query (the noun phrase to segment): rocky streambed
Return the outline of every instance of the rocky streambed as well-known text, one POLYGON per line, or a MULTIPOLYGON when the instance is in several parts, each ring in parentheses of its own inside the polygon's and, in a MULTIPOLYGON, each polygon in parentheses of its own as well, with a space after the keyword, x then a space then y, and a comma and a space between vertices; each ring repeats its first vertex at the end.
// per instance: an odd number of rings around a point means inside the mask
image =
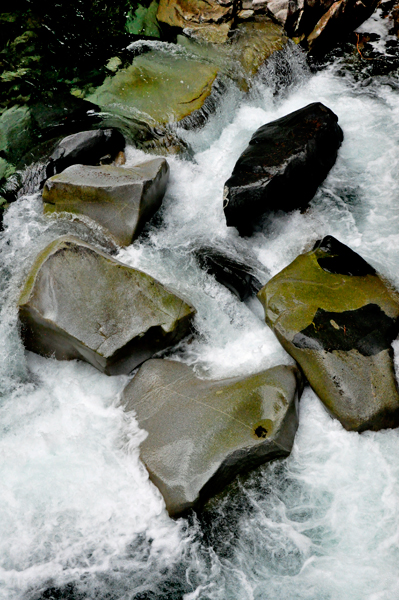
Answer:
MULTIPOLYGON (((345 46, 311 73, 303 53, 289 44, 262 67, 248 90, 226 73, 214 105, 201 114, 201 121, 175 123, 166 133, 179 144, 162 145, 163 158, 150 157, 141 144, 115 142, 76 170, 71 138, 41 157, 41 173, 52 176, 42 193, 20 195, 5 212, 2 239, 2 444, 4 488, 1 507, 5 530, 1 582, 7 598, 307 598, 395 598, 395 567, 398 475, 396 466, 398 401, 393 350, 397 333, 396 166, 396 76, 389 67, 395 40, 381 11, 360 30, 364 45, 345 46), (279 128, 294 121, 301 114, 294 145, 280 138, 279 128), (229 223, 226 209, 240 185, 234 223, 229 223), (56 166, 69 152, 73 158, 66 171, 56 166), (123 237, 115 223, 125 213, 123 237), (298 188, 294 206, 284 200, 298 188), (326 128, 324 115, 334 115, 326 128)), ((126 135, 126 116, 116 109, 110 124, 126 135)))

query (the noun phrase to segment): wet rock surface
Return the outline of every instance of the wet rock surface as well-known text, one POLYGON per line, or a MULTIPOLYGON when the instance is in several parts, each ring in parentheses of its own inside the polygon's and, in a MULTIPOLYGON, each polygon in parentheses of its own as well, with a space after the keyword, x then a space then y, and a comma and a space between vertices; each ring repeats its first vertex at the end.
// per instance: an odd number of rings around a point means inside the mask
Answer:
POLYGON ((287 212, 297 209, 305 209, 335 162, 343 137, 342 131, 338 124, 338 117, 329 109, 320 103, 314 103, 259 128, 252 137, 248 146, 236 163, 232 175, 225 184, 224 195, 224 209, 227 225, 236 227, 241 235, 249 235, 261 225, 262 217, 273 211, 282 211, 287 212))
POLYGON ((94 247, 71 236, 64 236, 54 241, 39 254, 32 268, 19 299, 19 314, 23 339, 27 349, 45 356, 53 356, 60 360, 82 359, 109 375, 127 373, 157 352, 176 343, 188 333, 194 313, 194 309, 147 274, 124 265, 94 247))
POLYGON ((150 474, 150 478, 163 494, 169 515, 178 515, 190 508, 198 506, 221 490, 239 473, 245 472, 265 462, 288 455, 291 450, 298 423, 297 402, 302 390, 301 378, 296 367, 278 366, 254 375, 221 380, 202 380, 195 376, 191 368, 181 363, 153 358, 145 363, 124 391, 122 401, 126 411, 134 411, 140 426, 149 433, 140 448, 141 457, 150 474))
POLYGON ((44 214, 52 214, 65 212, 88 217, 107 229, 119 244, 126 246, 136 239, 145 224, 161 206, 169 175, 169 166, 164 158, 155 158, 129 168, 110 166, 97 167, 82 165, 74 165, 47 180, 43 190, 44 214))
POLYGON ((396 293, 389 289, 370 265, 350 249, 331 236, 327 236, 311 251, 299 256, 287 267, 267 283, 258 296, 265 308, 266 320, 283 346, 299 364, 311 385, 332 415, 338 418, 346 429, 360 431, 368 429, 376 430, 399 426, 399 399, 393 364, 391 343, 397 336, 399 329, 399 301, 396 293))
MULTIPOLYGON (((214 276, 217 281, 226 287, 242 301, 257 293, 261 289, 262 285, 258 278, 254 274, 252 268, 239 261, 225 253, 208 246, 197 249, 194 254, 201 268, 205 270, 210 274, 214 276)), ((258 275, 261 276, 261 270, 258 275)))
POLYGON ((179 121, 201 108, 211 92, 217 73, 217 68, 213 65, 191 59, 178 53, 173 53, 154 50, 136 57, 128 68, 118 71, 114 77, 106 78, 104 82, 88 99, 111 111, 124 111, 129 117, 132 112, 151 125, 159 124, 164 125, 179 121))
POLYGON ((83 131, 69 136, 65 138, 59 143, 50 157, 47 169, 47 176, 50 177, 59 173, 73 164, 93 165, 98 165, 102 160, 112 162, 119 153, 125 149, 125 140, 122 134, 116 129, 100 129, 91 131, 83 131))

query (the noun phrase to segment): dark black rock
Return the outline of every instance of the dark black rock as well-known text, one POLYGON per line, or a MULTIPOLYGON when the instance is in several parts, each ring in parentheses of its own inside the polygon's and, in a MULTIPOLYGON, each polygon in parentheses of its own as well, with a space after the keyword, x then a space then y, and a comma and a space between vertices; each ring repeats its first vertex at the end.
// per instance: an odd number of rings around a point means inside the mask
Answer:
POLYGON ((232 175, 225 185, 224 200, 224 210, 228 226, 235 226, 242 235, 250 235, 260 223, 262 216, 272 211, 280 211, 289 212, 296 209, 305 209, 336 160, 338 149, 343 139, 343 133, 337 122, 338 118, 332 111, 320 103, 313 103, 284 117, 265 125, 258 129, 252 137, 249 145, 237 161, 232 175))
POLYGON ((312 323, 293 338, 293 343, 297 348, 323 349, 328 352, 339 351, 347 352, 354 349, 364 356, 373 356, 384 350, 391 348, 391 342, 397 336, 399 329, 398 321, 389 317, 377 304, 368 304, 358 309, 340 312, 330 312, 319 308, 314 315, 312 323))
POLYGON ((244 264, 211 247, 203 247, 193 252, 201 268, 214 276, 217 281, 226 287, 242 301, 255 294, 261 289, 262 285, 259 280, 255 277, 251 268, 244 264))
POLYGON ((313 249, 314 250, 318 249, 329 254, 328 256, 318 258, 317 261, 321 268, 328 273, 356 276, 376 275, 375 269, 360 256, 350 248, 339 241, 332 236, 327 236, 322 240, 317 241, 313 249))
POLYGON ((53 153, 50 157, 50 161, 47 167, 47 177, 50 177, 61 172, 68 167, 74 164, 92 165, 93 166, 98 165, 103 157, 109 156, 110 163, 119 152, 123 150, 125 146, 125 140, 122 134, 116 129, 101 129, 90 131, 83 131, 69 136, 63 139, 58 145, 53 153))

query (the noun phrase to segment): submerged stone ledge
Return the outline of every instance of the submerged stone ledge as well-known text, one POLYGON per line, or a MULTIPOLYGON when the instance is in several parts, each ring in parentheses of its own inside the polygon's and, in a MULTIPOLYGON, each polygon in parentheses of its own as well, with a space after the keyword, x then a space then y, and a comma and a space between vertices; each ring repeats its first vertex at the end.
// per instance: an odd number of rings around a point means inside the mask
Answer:
POLYGON ((99 370, 109 375, 128 373, 155 353, 180 341, 189 331, 195 311, 189 304, 168 290, 146 273, 122 264, 94 247, 72 236, 63 236, 50 244, 39 254, 32 268, 19 299, 19 313, 22 337, 27 349, 45 356, 53 356, 60 360, 80 359, 90 363, 99 370))
POLYGON ((153 482, 162 492, 170 516, 176 516, 201 504, 222 490, 237 474, 246 472, 268 461, 287 456, 291 451, 298 424, 298 400, 302 392, 302 378, 297 368, 290 366, 278 366, 253 375, 220 380, 200 380, 187 365, 169 360, 151 359, 144 364, 123 392, 122 403, 127 411, 134 411, 139 424, 149 434, 140 447, 140 454, 153 482))

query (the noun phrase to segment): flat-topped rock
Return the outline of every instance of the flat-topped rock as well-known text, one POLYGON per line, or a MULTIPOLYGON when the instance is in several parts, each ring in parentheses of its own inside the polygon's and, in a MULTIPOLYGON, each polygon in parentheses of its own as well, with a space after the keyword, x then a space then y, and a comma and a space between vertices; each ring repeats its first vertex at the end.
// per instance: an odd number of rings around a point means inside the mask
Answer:
POLYGON ((263 287, 258 296, 265 309, 266 321, 288 353, 298 362, 312 387, 332 415, 339 419, 345 429, 360 431, 395 427, 399 426, 399 398, 393 364, 391 343, 397 336, 399 329, 399 295, 386 285, 371 266, 363 258, 330 235, 315 245, 313 250, 297 257, 291 264, 273 278, 263 287))
POLYGON ((268 461, 289 455, 298 425, 297 402, 302 390, 301 377, 296 367, 278 366, 247 377, 238 377, 221 380, 203 380, 196 377, 192 369, 181 363, 167 360, 153 359, 144 364, 123 392, 122 402, 126 411, 134 411, 140 426, 148 432, 148 436, 141 445, 140 454, 153 482, 162 492, 169 515, 178 515, 190 508, 198 506, 221 490, 239 473, 246 472, 268 461))
POLYGON ((202 107, 206 99, 211 93, 218 69, 214 66, 178 53, 171 53, 154 50, 134 58, 132 65, 125 69, 120 70, 112 77, 107 77, 104 82, 90 97, 92 101, 97 103, 103 108, 112 112, 116 110, 129 117, 132 113, 153 125, 158 124, 164 125, 180 121, 202 107))
POLYGON ((271 212, 280 210, 287 212, 297 209, 305 209, 335 162, 343 137, 342 131, 337 122, 338 118, 330 109, 320 103, 314 103, 258 128, 252 137, 249 144, 236 163, 232 175, 225 184, 223 204, 227 225, 236 227, 241 235, 249 235, 259 226, 264 216, 271 212))
POLYGON ((120 245, 127 246, 137 238, 145 224, 159 208, 162 202, 169 176, 169 166, 164 158, 155 158, 128 168, 109 166, 100 166, 74 165, 47 180, 43 190, 44 212, 48 214, 67 212, 88 217, 107 229, 120 245))
POLYGON ((42 355, 64 360, 80 359, 88 362, 106 374, 128 373, 155 353, 176 343, 188 333, 195 310, 182 299, 168 290, 149 275, 125 265, 105 254, 89 244, 71 236, 63 236, 50 244, 38 255, 22 291, 18 304, 22 336, 27 349, 42 355))

